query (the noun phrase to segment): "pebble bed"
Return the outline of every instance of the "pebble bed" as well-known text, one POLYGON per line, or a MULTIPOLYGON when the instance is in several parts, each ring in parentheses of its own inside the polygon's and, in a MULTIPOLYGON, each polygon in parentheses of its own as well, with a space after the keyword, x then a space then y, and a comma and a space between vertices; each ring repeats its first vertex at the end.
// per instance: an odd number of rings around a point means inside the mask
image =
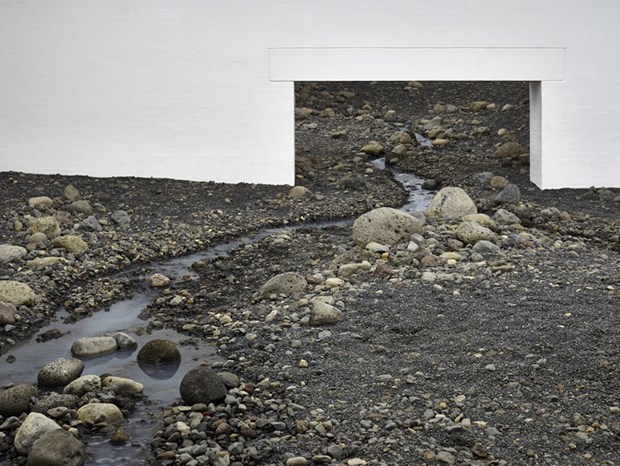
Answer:
MULTIPOLYGON (((3 243, 26 247, 26 254, 1 264, 1 278, 29 284, 42 299, 38 304, 19 306, 16 322, 4 324, 0 337, 3 365, 10 364, 11 346, 51 322, 62 309, 77 321, 143 288, 150 262, 192 252, 248 231, 332 218, 355 217, 376 207, 403 205, 407 195, 390 174, 369 163, 377 155, 428 180, 428 187, 461 186, 471 195, 479 211, 493 217, 500 208, 518 218, 518 223, 488 223, 499 250, 478 252, 458 239, 458 222, 429 220, 413 243, 370 251, 354 243, 351 226, 311 227, 282 231, 229 252, 226 257, 197 261, 191 270, 198 278, 176 282, 146 306, 142 333, 168 327, 214 348, 221 359, 210 367, 230 374, 228 396, 219 404, 154 406, 151 415, 161 425, 143 454, 150 464, 271 465, 336 464, 340 465, 493 464, 618 464, 620 413, 618 382, 618 241, 620 193, 604 188, 542 192, 527 181, 527 158, 521 154, 497 158, 498 144, 527 144, 526 94, 524 84, 462 86, 447 84, 392 83, 367 85, 298 83, 297 180, 313 193, 291 198, 290 187, 215 184, 129 178, 105 179, 1 173, 0 182, 6 194, 0 232, 3 243), (54 246, 50 238, 30 244, 28 228, 38 217, 66 218, 60 233, 83 237, 89 251, 73 254, 54 246), (260 294, 261 288, 273 275, 292 271, 306 278, 306 288, 292 294, 260 294), (312 325, 317 300, 340 312, 343 319, 330 325, 312 325), (93 211, 78 212, 73 200, 61 198, 68 184, 76 186, 93 211), (446 142, 421 148, 403 127, 446 142), (520 201, 497 199, 507 184, 520 188, 520 201), (426 125, 440 115, 444 127, 432 137, 426 125), (52 204, 28 206, 28 198, 49 196, 52 204), (27 262, 48 257, 59 259, 39 268, 27 262), (113 218, 126 211, 131 223, 124 226, 113 218), (345 272, 347 264, 359 264, 353 273, 345 272)), ((12 450, 13 425, 0 430, 0 450, 19 465, 26 462, 12 450)), ((110 395, 129 414, 135 401, 110 395)), ((93 427, 75 423, 76 434, 86 439, 93 427)), ((4 388, 16 382, 4 375, 4 388)))

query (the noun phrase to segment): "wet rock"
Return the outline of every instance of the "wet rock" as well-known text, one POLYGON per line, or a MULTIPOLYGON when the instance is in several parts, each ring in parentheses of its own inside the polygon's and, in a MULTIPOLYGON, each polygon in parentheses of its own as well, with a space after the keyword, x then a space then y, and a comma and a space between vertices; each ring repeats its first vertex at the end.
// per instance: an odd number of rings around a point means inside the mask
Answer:
POLYGON ((84 364, 81 360, 73 358, 67 359, 59 358, 44 366, 40 371, 37 378, 39 386, 50 387, 63 387, 79 377, 82 373, 84 369, 84 364))
POLYGON ((131 223, 131 219, 129 215, 126 211, 122 210, 116 210, 111 216, 112 221, 118 225, 124 228, 128 227, 131 223))
POLYGON ((142 347, 137 356, 137 360, 140 362, 154 364, 168 364, 177 362, 181 360, 181 355, 176 345, 171 340, 165 339, 155 339, 149 341, 142 347))
POLYGON ((9 303, 18 308, 23 305, 29 307, 36 305, 39 301, 39 298, 29 286, 23 283, 15 281, 0 281, 0 301, 9 303))
POLYGON ((18 313, 14 305, 6 302, 0 302, 0 327, 8 324, 11 325, 15 324, 18 313))
POLYGON ((200 403, 208 404, 217 400, 223 399, 227 395, 227 390, 225 385, 221 378, 213 371, 205 366, 200 366, 190 370, 181 381, 179 391, 184 402, 189 405, 200 403))
POLYGON ((464 217, 464 216, 477 213, 477 208, 472 200, 463 189, 456 187, 446 187, 441 189, 433 199, 425 212, 426 217, 439 220, 442 219, 446 221, 457 221, 464 217))
POLYGON ((23 413, 27 413, 30 409, 30 398, 38 396, 38 390, 32 385, 26 384, 22 384, 7 389, 0 393, 0 415, 5 417, 14 416, 19 416, 23 413))
POLYGON ((137 341, 133 338, 125 333, 121 332, 118 332, 110 336, 112 336, 115 339, 120 350, 126 350, 132 348, 137 347, 137 341))
POLYGON ((32 233, 43 233, 50 238, 54 238, 60 235, 60 227, 57 221, 54 217, 49 216, 36 219, 30 229, 32 233))
POLYGON ((516 204, 521 200, 521 196, 519 188, 513 184, 507 184, 503 189, 497 196, 494 201, 498 204, 516 204))
POLYGON ((500 159, 503 158, 508 158, 522 154, 527 151, 519 144, 514 142, 508 142, 499 147, 496 151, 495 157, 500 159))
POLYGON ((113 337, 107 336, 100 336, 96 337, 92 337, 80 338, 74 342, 71 348, 71 352, 78 357, 92 357, 107 354, 115 351, 119 348, 116 341, 113 337))
POLYGON ((53 242, 53 246, 57 248, 64 248, 68 252, 72 254, 78 254, 82 252, 88 251, 89 248, 87 243, 79 237, 74 235, 68 235, 64 236, 59 236, 55 238, 53 242))
POLYGON ((308 188, 301 186, 294 186, 289 192, 288 196, 292 198, 300 199, 307 198, 313 198, 314 194, 308 188))
POLYGON ((79 466, 83 464, 86 458, 85 446, 70 433, 64 430, 55 429, 42 434, 33 444, 31 450, 28 456, 27 466, 79 466))
POLYGON ((46 196, 40 196, 38 197, 33 197, 28 199, 28 205, 34 207, 39 206, 43 206, 48 207, 52 205, 54 201, 50 198, 46 196))
POLYGON ((53 430, 63 430, 56 422, 40 413, 30 413, 16 432, 14 443, 16 450, 22 455, 28 455, 36 441, 46 433, 53 430))
POLYGON ((487 228, 475 222, 462 222, 458 227, 456 231, 457 238, 466 244, 474 244, 482 240, 486 240, 492 242, 496 242, 497 238, 496 234, 487 228))
POLYGON ((80 193, 77 188, 70 184, 64 189, 62 197, 63 200, 73 201, 77 201, 81 199, 81 197, 80 193))
POLYGON ((0 247, 0 262, 8 262, 21 257, 27 254, 27 250, 23 247, 6 244, 2 244, 0 247))
POLYGON ((317 326, 335 324, 343 320, 343 315, 341 311, 333 306, 320 300, 314 300, 310 322, 310 325, 317 326))
POLYGON ((79 408, 77 412, 77 420, 84 422, 95 423, 102 418, 110 425, 118 425, 125 419, 121 411, 116 405, 109 403, 90 403, 79 408))
POLYGON ((61 407, 71 409, 76 409, 78 405, 79 400, 78 396, 69 394, 60 394, 50 391, 48 395, 41 396, 37 402, 31 407, 31 411, 46 414, 50 410, 61 407))
POLYGON ((99 393, 102 389, 102 385, 100 377, 96 375, 86 375, 80 377, 76 379, 70 383, 64 388, 63 393, 67 395, 74 395, 79 397, 83 396, 87 392, 99 393))
POLYGON ((288 295, 301 292, 304 290, 307 285, 307 281, 300 274, 293 272, 286 272, 275 276, 266 282, 260 290, 260 297, 268 297, 272 295, 284 294, 288 295))
POLYGON ((364 247, 371 242, 376 242, 381 244, 393 246, 402 243, 408 242, 411 234, 420 234, 424 232, 424 227, 418 219, 408 214, 389 207, 382 207, 368 212, 357 218, 353 225, 353 239, 358 246, 364 247))
POLYGON ((171 282, 171 280, 167 277, 161 274, 157 273, 153 275, 148 279, 149 286, 153 288, 160 288, 169 286, 171 282))
POLYGON ((129 434, 125 431, 122 429, 118 429, 114 434, 110 440, 110 443, 119 444, 126 443, 129 439, 129 434))
POLYGON ((139 383, 127 378, 123 378, 119 377, 110 376, 103 379, 102 386, 111 390, 116 394, 128 397, 132 397, 143 392, 143 384, 139 383))

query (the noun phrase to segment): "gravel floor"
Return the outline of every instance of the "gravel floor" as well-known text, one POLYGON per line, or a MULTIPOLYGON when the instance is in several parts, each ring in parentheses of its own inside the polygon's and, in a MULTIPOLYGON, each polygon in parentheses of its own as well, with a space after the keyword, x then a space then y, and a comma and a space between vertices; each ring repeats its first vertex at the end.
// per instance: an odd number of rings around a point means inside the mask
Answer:
MULTIPOLYGON (((455 225, 429 221, 422 236, 431 260, 402 248, 376 254, 354 245, 350 226, 291 228, 197 266, 198 279, 175 284, 149 306, 150 317, 143 330, 168 326, 216 348, 222 360, 212 366, 240 378, 226 403, 193 411, 182 406, 164 406, 155 414, 164 424, 144 454, 152 464, 273 465, 335 464, 416 465, 620 464, 620 403, 617 377, 620 191, 612 189, 541 191, 528 181, 527 157, 496 158, 497 147, 513 141, 528 149, 528 96, 526 83, 423 83, 418 90, 415 83, 297 83, 297 185, 307 187, 314 196, 299 199, 288 197, 291 187, 217 184, 131 178, 107 179, 0 173, 0 186, 5 193, 0 222, 1 242, 29 248, 26 256, 2 263, 0 277, 27 283, 45 299, 35 306, 19 308, 19 320, 0 331, 0 351, 10 358, 11 346, 47 323, 64 307, 76 321, 110 305, 144 284, 135 279, 150 262, 195 251, 250 231, 303 224, 310 221, 354 217, 379 206, 401 206, 407 195, 389 173, 372 167, 373 149, 360 150, 374 140, 389 163, 443 186, 461 186, 474 198, 479 211, 491 216, 501 207, 520 217, 521 225, 493 226, 502 252, 483 256, 455 242, 455 225), (27 228, 36 218, 51 215, 66 219, 61 234, 78 234, 88 242, 89 251, 72 255, 46 241, 29 246, 27 228), (261 296, 260 289, 270 278, 286 271, 306 277, 309 286, 294 295, 261 296), (520 188, 522 199, 518 204, 498 204, 495 200, 501 189, 479 179, 485 171, 501 176, 520 188), (415 143, 415 133, 429 137, 424 125, 439 115, 447 144, 425 148, 415 143), (325 326, 309 325, 317 298, 343 313, 341 322, 325 326), (75 185, 94 210, 79 214, 72 202, 61 197, 67 184, 75 185), (350 277, 340 274, 340 265, 369 262, 350 277), (124 229, 111 218, 119 210, 128 212, 132 222, 124 229), (26 261, 55 256, 59 262, 36 269, 26 261), (51 206, 27 206, 29 197, 50 196, 51 206), (91 230, 84 222, 93 214, 102 231, 91 230), (182 435, 178 423, 195 426, 196 431, 182 435), (452 262, 439 256, 456 251, 461 259, 452 262), (480 110, 472 111, 472 102, 494 103, 480 110), (184 297, 182 304, 170 304, 177 295, 184 297), (402 134, 409 134, 412 144, 403 143, 402 134)), ((11 457, 11 432, 7 432, 2 451, 11 457)))

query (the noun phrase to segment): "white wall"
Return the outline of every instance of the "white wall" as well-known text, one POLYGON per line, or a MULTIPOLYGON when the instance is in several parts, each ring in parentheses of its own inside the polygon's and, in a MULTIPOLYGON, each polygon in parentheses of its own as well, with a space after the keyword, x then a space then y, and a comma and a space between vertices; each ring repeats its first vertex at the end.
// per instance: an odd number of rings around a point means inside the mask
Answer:
MULTIPOLYGON (((108 0, 104 1, 62 0, 0 0, 0 169, 40 173, 86 174, 96 176, 132 175, 235 182, 294 183, 293 83, 270 81, 270 49, 368 49, 356 58, 370 69, 377 64, 380 49, 427 48, 559 49, 565 52, 565 69, 560 81, 544 81, 540 64, 515 61, 512 67, 540 82, 540 142, 540 154, 533 153, 532 179, 542 187, 620 186, 620 70, 619 37, 620 3, 616 0, 433 0, 347 0, 108 0)), ((404 80, 421 79, 425 69, 432 67, 440 79, 454 79, 454 64, 448 53, 447 59, 430 62, 398 63, 390 76, 404 80)), ((502 79, 490 74, 486 79, 502 79)))

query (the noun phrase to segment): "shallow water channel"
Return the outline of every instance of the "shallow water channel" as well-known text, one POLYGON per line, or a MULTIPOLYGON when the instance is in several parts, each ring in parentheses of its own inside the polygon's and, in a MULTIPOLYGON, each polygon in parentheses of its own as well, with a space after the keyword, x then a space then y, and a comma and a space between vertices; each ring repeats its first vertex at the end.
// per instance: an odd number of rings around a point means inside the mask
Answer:
MULTIPOLYGON (((15 362, 9 364, 5 356, 0 362, 0 384, 36 383, 37 375, 43 366, 56 359, 73 357, 70 350, 74 341, 79 338, 96 336, 102 333, 126 332, 138 342, 139 349, 150 339, 165 338, 174 341, 178 346, 182 356, 180 364, 170 367, 141 367, 136 360, 138 348, 82 360, 86 366, 82 375, 110 373, 115 376, 130 378, 144 385, 144 393, 149 399, 145 402, 138 402, 137 408, 128 418, 122 427, 129 435, 129 442, 123 445, 109 444, 110 435, 92 435, 82 439, 86 443, 89 454, 85 464, 147 464, 142 448, 147 448, 160 421, 158 403, 168 405, 181 398, 178 390, 181 380, 187 372, 203 361, 213 363, 219 360, 214 348, 201 341, 189 338, 170 329, 164 329, 138 335, 134 332, 140 327, 145 327, 146 322, 139 318, 140 313, 160 292, 155 290, 133 294, 133 298, 118 302, 105 311, 96 312, 92 316, 71 324, 62 323, 67 313, 59 312, 48 327, 42 329, 30 339, 17 343, 7 354, 15 357, 15 362), (35 341, 38 335, 51 329, 58 329, 64 336, 42 342, 35 341)), ((341 220, 267 230, 222 244, 196 254, 175 258, 152 266, 152 273, 159 272, 174 280, 198 278, 190 267, 195 261, 224 256, 231 250, 243 244, 257 242, 270 235, 283 230, 308 226, 319 227, 336 224, 347 225, 353 221, 341 220)), ((409 193, 409 201, 400 210, 407 212, 425 210, 435 193, 421 189, 422 180, 410 174, 403 173, 386 164, 384 159, 378 159, 372 162, 378 169, 390 169, 409 193)), ((0 458, 0 465, 10 465, 9 461, 0 458)))

